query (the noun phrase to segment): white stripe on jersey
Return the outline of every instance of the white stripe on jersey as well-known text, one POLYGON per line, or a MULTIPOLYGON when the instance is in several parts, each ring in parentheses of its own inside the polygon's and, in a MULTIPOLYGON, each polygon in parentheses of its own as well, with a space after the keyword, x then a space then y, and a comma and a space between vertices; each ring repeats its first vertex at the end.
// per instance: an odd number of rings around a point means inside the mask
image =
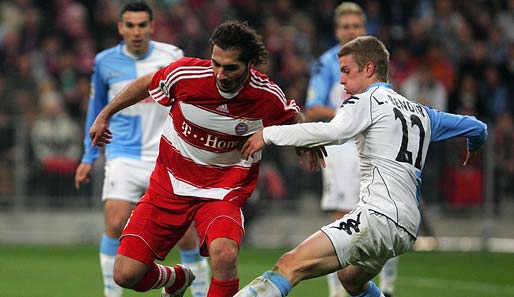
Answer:
POLYGON ((182 67, 178 67, 172 71, 168 74, 165 81, 166 85, 170 86, 174 84, 169 82, 175 78, 175 77, 180 75, 181 74, 203 73, 210 72, 212 75, 212 69, 211 67, 199 66, 180 66, 182 67))
MULTIPOLYGON (((191 104, 180 101, 179 104, 185 118, 197 126, 204 127, 208 124, 208 129, 230 135, 237 135, 234 128, 237 124, 241 123, 241 119, 226 116, 203 109, 191 104)), ((253 132, 262 129, 264 126, 262 119, 253 120, 245 119, 244 123, 248 125, 248 132, 253 132)))
POLYGON ((162 137, 171 145, 176 148, 183 158, 191 159, 196 164, 207 166, 213 166, 250 168, 252 164, 261 161, 261 152, 255 154, 252 163, 251 159, 248 161, 242 160, 239 150, 234 150, 224 153, 208 151, 194 146, 184 141, 173 127, 173 120, 170 114, 165 122, 162 137), (208 163, 204 161, 208 159, 208 163))
MULTIPOLYGON (((175 69, 168 74, 165 80, 165 85, 168 90, 175 84, 179 81, 183 79, 196 78, 201 78, 206 77, 213 76, 213 73, 211 67, 193 66, 183 66, 175 69), (191 75, 185 75, 189 73, 191 75)), ((168 97, 162 90, 160 86, 154 89, 149 91, 150 95, 154 98, 155 101, 159 102, 159 101, 168 97)))
POLYGON ((285 102, 286 101, 286 97, 282 90, 275 84, 270 82, 268 79, 264 79, 260 77, 253 73, 251 73, 251 80, 255 83, 264 86, 268 86, 273 89, 277 91, 281 96, 280 96, 284 101, 285 102))
POLYGON ((171 172, 167 172, 169 177, 172 185, 174 194, 185 196, 201 197, 214 199, 223 200, 226 195, 230 192, 234 190, 234 188, 222 189, 224 188, 200 188, 188 183, 178 180, 171 172))
MULTIPOLYGON (((172 76, 168 75, 166 79, 166 84, 169 89, 172 86, 177 82, 183 79, 190 78, 199 78, 212 76, 214 75, 212 71, 213 70, 208 69, 207 71, 181 71, 177 72, 172 76), (185 75, 187 74, 193 74, 191 75, 185 75)), ((183 67, 178 68, 179 69, 183 67)))

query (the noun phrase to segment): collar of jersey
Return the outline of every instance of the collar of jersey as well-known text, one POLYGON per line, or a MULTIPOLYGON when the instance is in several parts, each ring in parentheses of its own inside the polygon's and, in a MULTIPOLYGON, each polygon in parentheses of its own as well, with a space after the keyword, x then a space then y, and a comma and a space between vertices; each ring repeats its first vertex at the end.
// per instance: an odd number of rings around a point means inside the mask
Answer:
POLYGON ((370 89, 374 87, 380 87, 382 86, 386 88, 392 89, 392 87, 389 83, 381 82, 378 82, 374 83, 368 86, 365 91, 366 92, 370 89))
POLYGON ((152 40, 149 42, 149 47, 147 51, 143 56, 139 57, 136 56, 129 52, 126 46, 126 43, 122 40, 119 44, 119 51, 126 56, 127 56, 135 60, 141 60, 147 58, 153 50, 154 46, 154 44, 152 40))

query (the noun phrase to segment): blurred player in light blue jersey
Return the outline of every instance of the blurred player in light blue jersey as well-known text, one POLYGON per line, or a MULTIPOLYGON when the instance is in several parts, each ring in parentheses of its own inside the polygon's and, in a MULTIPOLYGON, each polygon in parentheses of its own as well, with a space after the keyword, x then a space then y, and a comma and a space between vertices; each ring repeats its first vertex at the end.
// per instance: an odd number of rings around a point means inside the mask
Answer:
MULTIPOLYGON (((353 2, 343 2, 334 11, 335 35, 339 43, 328 50, 320 57, 318 62, 313 66, 306 103, 306 117, 309 122, 332 120, 343 101, 350 97, 346 92, 344 87, 340 82, 341 73, 339 67, 337 54, 341 46, 355 38, 366 34, 366 17, 361 7, 353 2)), ((322 169, 323 189, 321 204, 321 210, 331 212, 332 220, 340 219, 356 206, 359 200, 359 185, 360 177, 358 152, 354 140, 350 139, 346 143, 327 147, 326 167, 322 169)), ((397 273, 398 258, 394 258, 387 262, 380 274, 380 287, 386 297, 392 297, 397 273)), ((344 297, 345 293, 336 273, 327 274, 329 297, 344 297)))
MULTIPOLYGON (((260 130, 247 140, 241 151, 243 159, 251 157, 267 144, 314 147, 318 146, 343 143, 350 139, 355 139, 360 159, 361 173, 359 203, 350 213, 317 231, 291 251, 286 253, 279 259, 274 268, 257 278, 234 296, 241 297, 278 297, 287 296, 291 289, 302 280, 316 277, 340 270, 339 276, 344 287, 351 296, 368 297, 385 296, 372 280, 381 270, 387 260, 409 251, 414 244, 421 222, 419 203, 422 170, 430 143, 460 136, 467 137, 467 155, 463 165, 469 164, 487 139, 487 125, 473 117, 441 112, 411 101, 394 91, 387 82, 389 67, 389 54, 382 42, 372 36, 363 36, 346 43, 338 52, 341 82, 350 96, 329 123, 320 122, 268 127, 260 130)), ((320 158, 309 158, 311 168, 319 168, 320 158)))
MULTIPOLYGON (((105 175, 102 198, 105 211, 105 230, 100 245, 100 259, 104 283, 104 293, 106 297, 122 297, 122 289, 113 280, 113 267, 121 233, 135 205, 148 186, 150 175, 155 165, 161 135, 169 110, 150 99, 126 109, 111 118, 109 128, 115 135, 112 142, 106 149, 105 175)), ((182 50, 173 45, 152 41, 150 37, 154 30, 153 11, 144 1, 133 1, 123 6, 120 12, 118 31, 124 40, 118 45, 99 53, 96 57, 91 86, 91 94, 85 130, 84 145, 85 151, 81 163, 76 171, 75 185, 78 189, 82 183, 89 182, 93 164, 99 155, 98 147, 92 147, 88 131, 99 112, 113 99, 115 95, 134 79, 153 72, 184 56, 182 50)), ((179 243, 183 263, 190 267, 196 275, 196 280, 191 287, 194 297, 206 296, 209 285, 210 275, 208 261, 199 255, 197 238, 192 227, 179 243)))

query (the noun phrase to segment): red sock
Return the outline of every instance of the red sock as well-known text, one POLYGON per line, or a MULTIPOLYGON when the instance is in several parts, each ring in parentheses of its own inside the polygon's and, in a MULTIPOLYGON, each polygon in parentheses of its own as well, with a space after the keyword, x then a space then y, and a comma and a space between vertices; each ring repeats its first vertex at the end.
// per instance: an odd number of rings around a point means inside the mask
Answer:
POLYGON ((167 287, 167 285, 165 290, 169 293, 174 292, 183 287, 184 286, 185 278, 185 274, 181 267, 177 265, 176 264, 173 268, 175 272, 175 279, 173 284, 171 287, 167 287))
POLYGON ((223 297, 232 296, 236 294, 238 292, 239 288, 239 278, 237 278, 232 280, 220 281, 222 280, 217 280, 211 277, 211 281, 210 286, 207 297, 223 297))
POLYGON ((132 288, 134 290, 140 292, 145 292, 152 289, 160 288, 164 286, 169 286, 169 283, 173 283, 173 288, 177 283, 181 283, 176 281, 180 278, 179 275, 183 278, 181 282, 183 286, 184 280, 184 272, 179 268, 181 274, 177 272, 177 268, 173 267, 166 266, 154 263, 149 272, 145 276, 142 281, 132 288), (171 269, 175 269, 175 273, 171 273, 171 269), (178 277, 173 277, 176 275, 178 277))

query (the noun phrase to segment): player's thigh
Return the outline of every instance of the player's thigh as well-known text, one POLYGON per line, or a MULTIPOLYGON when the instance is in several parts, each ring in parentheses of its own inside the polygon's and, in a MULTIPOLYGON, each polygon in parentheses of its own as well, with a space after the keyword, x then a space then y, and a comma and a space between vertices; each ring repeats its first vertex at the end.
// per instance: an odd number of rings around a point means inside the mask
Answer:
POLYGON ((194 217, 195 227, 200 238, 200 254, 203 256, 208 256, 210 243, 218 238, 224 238, 233 240, 237 244, 238 248, 241 244, 242 238, 244 234, 244 218, 242 212, 241 207, 231 202, 221 200, 213 200, 211 201, 202 201, 197 209, 194 217))
POLYGON ((174 199, 170 197, 165 197, 152 191, 149 189, 137 205, 128 221, 126 226, 122 233, 119 251, 123 251, 122 254, 145 263, 154 259, 163 260, 184 234, 192 221, 192 213, 194 208, 191 205, 191 200, 185 199, 174 199), (173 204, 168 202, 173 200, 173 204))
POLYGON ((195 249, 198 245, 198 240, 196 232, 194 228, 194 224, 191 224, 184 235, 183 236, 179 241, 177 244, 182 250, 190 250, 195 249))
POLYGON ((148 186, 150 176, 155 164, 152 162, 127 158, 117 157, 106 161, 105 168, 105 173, 102 196, 103 201, 110 199, 122 200, 136 203, 144 194, 148 186))

